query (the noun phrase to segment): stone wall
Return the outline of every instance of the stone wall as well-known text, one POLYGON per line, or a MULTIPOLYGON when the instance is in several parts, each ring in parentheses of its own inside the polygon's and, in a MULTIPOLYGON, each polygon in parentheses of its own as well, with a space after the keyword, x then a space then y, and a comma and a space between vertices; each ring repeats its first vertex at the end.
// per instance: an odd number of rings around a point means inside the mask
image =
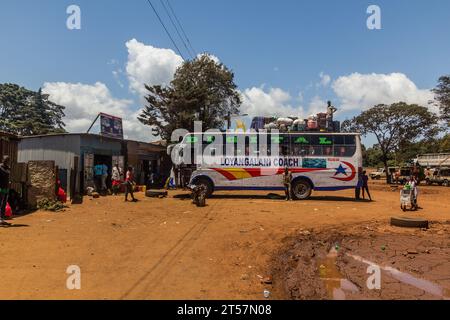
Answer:
POLYGON ((27 182, 28 186, 27 191, 27 198, 29 207, 36 208, 38 201, 43 199, 56 200, 55 192, 56 186, 55 164, 54 161, 29 161, 28 164, 27 182))

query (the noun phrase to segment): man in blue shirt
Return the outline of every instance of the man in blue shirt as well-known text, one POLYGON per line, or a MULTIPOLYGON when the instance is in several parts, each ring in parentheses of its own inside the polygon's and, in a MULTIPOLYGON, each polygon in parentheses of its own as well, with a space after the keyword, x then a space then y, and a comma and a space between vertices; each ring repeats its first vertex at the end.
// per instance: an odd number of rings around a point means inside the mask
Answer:
POLYGON ((101 181, 101 185, 102 191, 104 191, 108 189, 107 184, 106 186, 106 182, 108 175, 108 166, 104 164, 102 164, 101 181))
POLYGON ((103 168, 103 164, 100 163, 94 166, 94 181, 97 193, 98 192, 100 192, 102 187, 102 182, 103 168))

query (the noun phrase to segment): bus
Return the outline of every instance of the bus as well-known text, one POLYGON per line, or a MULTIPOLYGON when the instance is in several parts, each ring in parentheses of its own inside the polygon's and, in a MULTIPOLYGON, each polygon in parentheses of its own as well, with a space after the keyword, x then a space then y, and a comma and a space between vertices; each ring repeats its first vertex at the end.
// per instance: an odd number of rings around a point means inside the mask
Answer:
POLYGON ((359 175, 362 171, 362 154, 360 133, 278 133, 274 134, 269 132, 241 133, 228 132, 226 133, 190 133, 186 135, 174 150, 180 168, 186 168, 190 170, 189 185, 202 185, 206 188, 208 197, 216 191, 229 190, 258 190, 275 191, 284 190, 283 175, 286 167, 292 174, 292 198, 299 200, 308 199, 314 191, 332 191, 356 188, 359 175))

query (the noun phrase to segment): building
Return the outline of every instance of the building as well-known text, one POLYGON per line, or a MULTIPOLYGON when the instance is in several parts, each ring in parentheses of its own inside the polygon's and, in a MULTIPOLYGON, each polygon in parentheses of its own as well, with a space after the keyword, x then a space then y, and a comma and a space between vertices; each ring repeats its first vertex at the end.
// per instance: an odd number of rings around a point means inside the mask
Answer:
POLYGON ((17 161, 17 157, 18 149, 19 138, 16 136, 12 134, 0 131, 0 158, 3 158, 3 156, 8 155, 10 158, 12 166, 13 165, 18 162, 17 161))
POLYGON ((12 188, 16 190, 17 192, 22 193, 22 190, 25 177, 25 170, 23 166, 19 166, 17 162, 18 154, 18 150, 19 138, 12 134, 0 131, 0 160, 7 154, 10 158, 11 172, 11 176, 12 188))
POLYGON ((159 182, 164 181, 170 173, 171 167, 171 161, 166 152, 166 147, 157 143, 147 143, 129 140, 125 140, 126 149, 124 150, 125 158, 125 163, 129 166, 133 167, 135 175, 136 182, 141 185, 149 185, 150 176, 153 175, 153 179, 155 182, 159 179, 159 182))
MULTIPOLYGON (((171 160, 166 157, 166 148, 155 144, 112 138, 96 134, 74 134, 68 133, 66 134, 54 134, 20 138, 18 149, 18 161, 23 162, 43 160, 53 160, 58 168, 58 174, 61 184, 71 197, 78 194, 84 194, 87 187, 94 186, 94 165, 99 164, 104 164, 108 166, 110 175, 113 164, 117 163, 124 169, 128 166, 133 167, 139 183, 145 183, 150 169, 159 174, 164 174, 163 170, 168 166, 166 162, 171 160)), ((106 183, 111 184, 110 177, 106 183)))

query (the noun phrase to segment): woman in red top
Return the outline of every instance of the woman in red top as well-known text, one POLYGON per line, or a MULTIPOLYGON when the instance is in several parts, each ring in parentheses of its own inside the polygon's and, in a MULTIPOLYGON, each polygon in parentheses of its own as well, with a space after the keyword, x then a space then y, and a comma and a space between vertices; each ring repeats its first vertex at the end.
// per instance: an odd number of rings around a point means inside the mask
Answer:
POLYGON ((134 196, 133 192, 134 184, 134 178, 133 171, 132 167, 128 167, 128 169, 126 173, 126 177, 125 184, 126 188, 125 195, 125 200, 127 203, 128 199, 128 194, 131 194, 132 199, 133 203, 137 201, 134 196))

